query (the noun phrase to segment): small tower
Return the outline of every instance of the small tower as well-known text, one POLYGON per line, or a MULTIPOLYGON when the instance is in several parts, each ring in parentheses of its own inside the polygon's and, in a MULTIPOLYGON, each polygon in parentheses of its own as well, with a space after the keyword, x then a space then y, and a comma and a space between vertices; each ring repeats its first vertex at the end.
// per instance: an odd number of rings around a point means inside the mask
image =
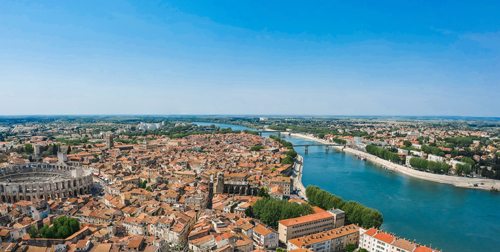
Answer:
POLYGON ((139 147, 142 149, 148 149, 148 143, 149 145, 147 137, 147 135, 142 142, 141 146, 139 147))
POLYGON ((112 148, 114 147, 113 134, 109 133, 111 134, 108 134, 106 138, 106 142, 107 148, 112 148))
POLYGON ((223 172, 219 172, 218 174, 217 172, 217 180, 215 184, 214 191, 215 194, 222 194, 224 191, 224 174, 223 172))
POLYGON ((34 146, 34 154, 36 157, 40 156, 40 145, 36 144, 34 146))
POLYGON ((66 151, 62 151, 60 146, 57 153, 58 161, 59 162, 66 162, 67 160, 67 155, 66 151))

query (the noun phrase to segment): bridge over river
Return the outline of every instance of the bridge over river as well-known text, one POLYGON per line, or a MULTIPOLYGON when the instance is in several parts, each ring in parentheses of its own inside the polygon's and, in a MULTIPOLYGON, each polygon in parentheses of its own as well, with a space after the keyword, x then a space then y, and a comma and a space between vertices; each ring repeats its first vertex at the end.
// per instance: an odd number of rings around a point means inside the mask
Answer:
POLYGON ((344 147, 344 145, 334 143, 330 144, 323 144, 319 143, 317 144, 303 144, 293 145, 294 149, 296 147, 305 147, 305 153, 308 153, 308 147, 311 146, 325 146, 325 151, 328 152, 330 147, 334 147, 336 146, 340 147, 340 146, 344 147))

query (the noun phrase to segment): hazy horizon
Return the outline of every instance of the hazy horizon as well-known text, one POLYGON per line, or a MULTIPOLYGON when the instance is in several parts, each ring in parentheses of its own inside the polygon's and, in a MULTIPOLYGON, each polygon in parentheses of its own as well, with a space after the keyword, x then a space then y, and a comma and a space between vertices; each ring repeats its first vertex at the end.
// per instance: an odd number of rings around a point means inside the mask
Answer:
POLYGON ((438 119, 461 120, 466 120, 471 121, 476 120, 495 121, 500 120, 500 117, 489 117, 467 116, 450 116, 428 115, 423 115, 419 116, 413 115, 305 115, 307 114, 299 115, 273 114, 44 114, 38 115, 0 115, 0 118, 18 118, 41 117, 126 117, 166 117, 164 118, 173 117, 211 117, 215 118, 236 117, 261 117, 276 118, 283 117, 298 118, 302 117, 321 118, 386 118, 419 119, 438 119))
POLYGON ((500 35, 499 2, 456 1, 404 3, 398 1, 380 2, 308 2, 298 1, 266 2, 200 1, 189 2, 176 0, 151 2, 135 1, 98 1, 70 2, 44 1, 40 3, 3 1, 0 10, 0 98, 4 105, 0 115, 135 115, 139 114, 170 115, 251 115, 326 116, 439 116, 498 117, 498 98, 500 94, 500 35))

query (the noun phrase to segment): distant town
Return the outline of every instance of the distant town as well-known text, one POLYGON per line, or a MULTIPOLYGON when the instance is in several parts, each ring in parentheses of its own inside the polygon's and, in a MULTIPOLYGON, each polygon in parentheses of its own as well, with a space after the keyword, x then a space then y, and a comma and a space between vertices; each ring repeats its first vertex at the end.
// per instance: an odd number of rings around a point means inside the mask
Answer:
POLYGON ((2 251, 95 251, 99 252, 118 251, 244 251, 318 251, 375 251, 436 252, 440 244, 432 246, 381 229, 383 218, 380 212, 356 202, 343 199, 318 187, 302 185, 301 176, 303 164, 293 145, 279 136, 293 134, 354 155, 363 160, 371 160, 388 170, 440 183, 448 183, 460 187, 498 191, 497 181, 500 177, 498 122, 386 118, 234 117, 53 117, 0 117, 0 234, 2 251), (254 130, 234 130, 209 124, 222 123, 249 127, 254 130), (261 134, 272 132, 269 138, 261 134), (204 126, 192 122, 205 122, 204 126))

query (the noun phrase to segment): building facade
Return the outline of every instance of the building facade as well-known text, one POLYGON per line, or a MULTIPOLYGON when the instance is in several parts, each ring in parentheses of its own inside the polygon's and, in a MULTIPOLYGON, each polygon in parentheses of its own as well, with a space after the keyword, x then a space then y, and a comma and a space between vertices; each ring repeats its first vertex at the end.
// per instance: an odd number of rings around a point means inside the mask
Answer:
POLYGON ((351 244, 358 245, 359 237, 359 227, 353 224, 347 226, 338 228, 293 239, 292 239, 287 242, 287 246, 288 250, 299 249, 306 249, 319 252, 328 252, 345 251, 346 245, 351 244))
POLYGON ((327 229, 331 229, 335 228, 335 215, 328 211, 318 213, 295 218, 283 220, 279 221, 278 226, 279 240, 286 244, 288 240, 316 233, 321 232, 327 229))
POLYGON ((83 168, 76 166, 72 166, 60 162, 55 164, 36 163, 13 165, 0 167, 0 195, 0 199, 4 202, 13 203, 20 200, 43 199, 47 200, 52 199, 56 199, 86 194, 93 188, 93 181, 92 174, 83 170, 83 168))

